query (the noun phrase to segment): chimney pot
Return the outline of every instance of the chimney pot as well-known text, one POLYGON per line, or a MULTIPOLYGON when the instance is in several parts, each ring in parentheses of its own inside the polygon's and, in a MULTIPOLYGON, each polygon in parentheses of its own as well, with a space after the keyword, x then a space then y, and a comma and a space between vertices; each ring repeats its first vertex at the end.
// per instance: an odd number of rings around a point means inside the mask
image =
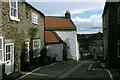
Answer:
POLYGON ((71 19, 71 15, 69 11, 66 11, 65 16, 66 19, 70 20, 71 19))

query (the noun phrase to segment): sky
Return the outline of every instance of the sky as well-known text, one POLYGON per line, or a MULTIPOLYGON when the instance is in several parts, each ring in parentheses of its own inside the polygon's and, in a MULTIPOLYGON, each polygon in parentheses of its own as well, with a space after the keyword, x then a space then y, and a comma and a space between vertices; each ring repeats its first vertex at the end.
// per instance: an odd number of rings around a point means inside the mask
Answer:
POLYGON ((33 1, 35 0, 29 1, 31 0, 27 0, 27 2, 28 2, 33 6, 39 10, 43 13, 46 15, 44 16, 58 16, 63 17, 65 16, 65 12, 68 10, 71 14, 71 18, 76 26, 77 28, 77 33, 80 34, 90 34, 95 33, 102 32, 102 16, 105 3, 105 0, 37 0, 33 1))

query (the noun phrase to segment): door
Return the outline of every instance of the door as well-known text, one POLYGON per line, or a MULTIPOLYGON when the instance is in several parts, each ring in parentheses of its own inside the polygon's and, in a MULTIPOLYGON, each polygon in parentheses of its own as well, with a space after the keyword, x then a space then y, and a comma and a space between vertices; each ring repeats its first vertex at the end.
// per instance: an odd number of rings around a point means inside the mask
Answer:
POLYGON ((14 44, 12 43, 10 44, 6 44, 5 47, 5 72, 7 75, 13 72, 14 70, 14 44))

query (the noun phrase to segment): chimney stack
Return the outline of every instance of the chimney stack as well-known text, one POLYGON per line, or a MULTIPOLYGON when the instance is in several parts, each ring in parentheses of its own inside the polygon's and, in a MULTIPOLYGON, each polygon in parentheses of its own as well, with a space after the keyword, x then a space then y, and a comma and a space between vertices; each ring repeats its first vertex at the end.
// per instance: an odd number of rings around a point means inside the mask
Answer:
POLYGON ((71 19, 71 15, 69 11, 66 11, 65 16, 66 19, 70 20, 71 19))

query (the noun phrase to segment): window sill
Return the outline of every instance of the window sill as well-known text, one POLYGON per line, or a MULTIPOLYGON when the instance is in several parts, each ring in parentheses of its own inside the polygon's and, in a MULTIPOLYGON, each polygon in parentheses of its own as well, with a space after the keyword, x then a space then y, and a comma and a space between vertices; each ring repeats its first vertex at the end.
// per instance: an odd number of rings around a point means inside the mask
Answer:
POLYGON ((21 20, 15 17, 12 17, 11 15, 10 20, 11 20, 19 22, 21 20))
POLYGON ((4 65, 5 64, 3 60, 2 63, 0 60, 0 66, 4 65))
POLYGON ((38 25, 38 23, 32 22, 34 24, 38 25))

